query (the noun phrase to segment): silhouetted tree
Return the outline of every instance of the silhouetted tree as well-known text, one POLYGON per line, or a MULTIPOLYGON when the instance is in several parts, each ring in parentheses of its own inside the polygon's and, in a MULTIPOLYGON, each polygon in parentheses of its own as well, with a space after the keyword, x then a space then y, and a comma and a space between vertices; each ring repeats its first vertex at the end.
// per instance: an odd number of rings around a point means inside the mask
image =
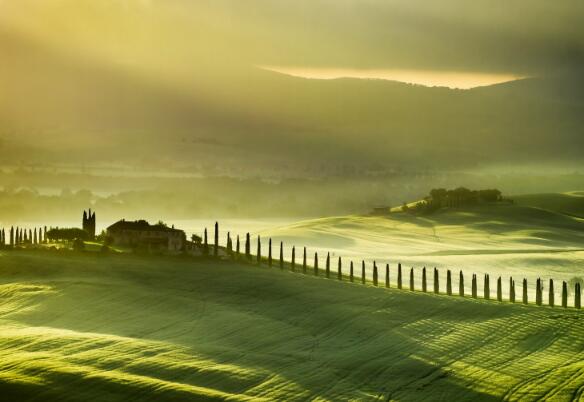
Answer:
POLYGON ((427 292, 427 284, 426 271, 426 267, 423 267, 422 274, 422 290, 423 292, 427 292))
POLYGON ((330 253, 327 253, 326 262, 325 266, 326 278, 329 278, 330 276, 330 253))
POLYGON ((350 264, 350 282, 353 282, 354 280, 354 268, 353 261, 351 261, 350 264))
POLYGON ((315 252, 314 261, 314 275, 317 276, 318 276, 319 272, 318 271, 318 256, 317 252, 315 252))
POLYGON ((281 240, 280 245, 280 250, 279 261, 280 269, 283 269, 284 267, 284 254, 283 247, 283 243, 281 240))
POLYGON ((303 247, 303 273, 306 273, 307 269, 307 252, 306 247, 303 247))
POLYGON ((45 240, 46 243, 48 240, 47 235, 48 229, 47 231, 47 226, 44 226, 43 231, 43 237, 45 240))
POLYGON ((376 263, 374 260, 373 265, 373 282, 374 286, 377 286, 378 284, 378 273, 376 263))
POLYGON ((38 243, 37 232, 36 226, 34 229, 33 236, 33 244, 37 245, 36 244, 38 243))
POLYGON ((527 285, 527 281, 524 277, 523 281, 522 298, 523 305, 524 304, 528 304, 528 292, 527 285))
POLYGON ((390 280, 389 269, 389 265, 387 262, 385 272, 385 287, 388 288, 390 287, 390 280))
POLYGON ((338 275, 338 280, 342 280, 342 263, 340 255, 338 258, 338 270, 337 277, 338 275))
POLYGON ((438 294, 439 292, 439 276, 437 268, 435 266, 434 271, 434 293, 438 294))
POLYGON ((218 255, 219 241, 219 227, 218 222, 215 222, 215 224, 214 231, 215 229, 214 236, 214 249, 213 253, 214 257, 217 257, 218 255))
POLYGON ((257 240, 257 248, 256 261, 259 266, 261 263, 261 240, 260 235, 258 235, 257 240))
POLYGON ((549 304, 550 307, 554 307, 555 303, 554 285, 553 280, 554 279, 550 279, 549 282, 548 305, 549 304))
POLYGON ((251 260, 251 249, 250 232, 246 233, 245 250, 245 255, 247 260, 251 260))
POLYGON ((451 296, 452 294, 452 286, 451 271, 449 270, 447 270, 447 295, 451 296))
POLYGON ((208 242, 208 237, 207 228, 205 228, 204 231, 204 240, 203 253, 204 255, 208 255, 209 251, 208 242))
POLYGON ((575 298, 574 305, 576 309, 580 309, 581 307, 581 287, 580 283, 576 283, 575 286, 575 298))
POLYGON ((515 283, 513 279, 511 277, 510 280, 510 301, 511 303, 515 303, 516 296, 515 291, 515 283))
POLYGON ((414 291, 414 271, 413 266, 410 271, 410 291, 414 291))
POLYGON ((270 237, 269 241, 268 252, 268 263, 269 267, 272 267, 273 262, 272 251, 272 240, 270 237))
POLYGON ((562 306, 563 308, 567 308, 568 293, 567 290, 567 284, 564 280, 562 286, 562 306))
POLYGON ((465 296, 464 281, 464 277, 463 272, 464 271, 460 270, 459 275, 459 295, 460 297, 464 297, 465 296))
POLYGON ((240 255, 240 237, 241 236, 237 235, 236 240, 236 254, 238 258, 240 255))
POLYGON ((291 270, 294 271, 295 271, 296 262, 295 261, 295 246, 292 247, 291 264, 291 270))
POLYGON ((23 243, 28 243, 28 233, 26 229, 24 229, 24 234, 23 243))
POLYGON ((229 254, 232 254, 233 250, 232 240, 230 236, 230 232, 227 232, 227 250, 229 254))
POLYGON ((10 230, 10 235, 9 233, 10 239, 10 245, 13 246, 14 246, 15 242, 14 237, 14 227, 11 227, 10 230))
POLYGON ((364 284, 366 283, 366 279, 365 264, 364 260, 362 260, 362 271, 361 276, 362 284, 364 284))
POLYGON ((89 233, 81 229, 77 228, 52 228, 47 232, 48 237, 52 240, 59 241, 64 240, 68 241, 72 241, 76 239, 84 240, 88 240, 89 236, 89 233))
POLYGON ((401 263, 398 263, 398 274, 397 283, 398 289, 402 289, 402 270, 401 263))
POLYGON ((485 274, 484 277, 484 299, 489 300, 490 298, 490 279, 488 274, 485 274))
POLYGON ((539 306, 541 306, 542 302, 542 291, 541 280, 539 277, 536 281, 536 304, 539 306))
POLYGON ((500 302, 502 302, 502 281, 501 277, 498 277, 497 284, 497 300, 500 302))
POLYGON ((473 273, 472 277, 472 281, 471 286, 472 286, 471 291, 472 298, 477 299, 478 295, 477 277, 476 274, 473 273))

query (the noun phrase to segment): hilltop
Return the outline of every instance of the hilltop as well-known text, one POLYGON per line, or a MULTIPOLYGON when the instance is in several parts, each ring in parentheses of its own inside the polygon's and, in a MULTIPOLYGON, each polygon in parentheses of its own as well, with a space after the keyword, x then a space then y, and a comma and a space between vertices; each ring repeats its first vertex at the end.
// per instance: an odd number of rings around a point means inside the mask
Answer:
POLYGON ((70 252, 0 252, 0 390, 3 396, 19 401, 57 399, 64 400, 270 400, 447 400, 468 401, 506 399, 534 400, 538 399, 573 400, 583 396, 584 328, 579 311, 514 305, 377 288, 225 261, 111 255, 104 258, 70 252))

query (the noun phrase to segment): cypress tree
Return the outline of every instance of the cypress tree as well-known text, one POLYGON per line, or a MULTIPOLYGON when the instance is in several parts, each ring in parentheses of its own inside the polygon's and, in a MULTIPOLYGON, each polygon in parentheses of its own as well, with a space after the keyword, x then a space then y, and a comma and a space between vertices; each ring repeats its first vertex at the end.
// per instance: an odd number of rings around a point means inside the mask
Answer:
POLYGON ((410 271, 410 291, 414 291, 414 271, 413 266, 410 271))
POLYGON ((388 288, 390 287, 390 282, 389 269, 389 265, 387 262, 385 272, 385 287, 388 288))
POLYGON ((398 289, 402 289, 402 270, 401 263, 399 263, 398 266, 398 274, 397 283, 398 289))
POLYGON ((465 296, 464 283, 464 279, 463 272, 464 271, 460 270, 459 275, 459 295, 460 297, 464 297, 465 296))
POLYGON ((296 262, 295 261, 295 246, 292 247, 291 265, 291 270, 294 271, 295 271, 296 262))
POLYGON ((581 287, 580 283, 576 283, 575 286, 575 298, 574 305, 576 309, 580 309, 581 307, 581 287))
POLYGON ((542 291, 541 280, 539 277, 536 281, 536 304, 539 306, 541 306, 542 302, 542 291))
POLYGON ((268 259, 268 263, 269 267, 272 267, 273 262, 272 255, 272 240, 273 239, 269 238, 268 259))
POLYGON ((510 280, 510 301, 511 303, 515 303, 516 296, 515 293, 515 283, 513 279, 511 277, 510 280))
POLYGON ((233 250, 231 237, 230 236, 230 232, 227 232, 227 250, 229 254, 231 254, 233 250))
POLYGON ((366 282, 365 264, 364 260, 362 260, 362 261, 362 271, 361 276, 362 284, 365 284, 366 282))
POLYGON ((553 280, 554 279, 550 279, 549 284, 549 290, 548 303, 550 307, 554 307, 555 303, 554 285, 553 280))
POLYGON ((28 234, 26 229, 24 229, 24 235, 22 243, 28 243, 28 234))
POLYGON ((14 227, 11 227, 10 230, 10 245, 13 246, 15 242, 14 241, 14 227))
POLYGON ((452 288, 451 271, 449 270, 447 270, 447 295, 451 296, 452 294, 452 288))
POLYGON ((325 269, 326 274, 326 278, 329 278, 330 276, 330 253, 327 253, 325 269))
POLYGON ((241 236, 237 235, 236 242, 236 254, 238 258, 240 255, 240 237, 241 236))
POLYGON ((471 292, 472 298, 477 299, 478 297, 478 293, 477 278, 476 274, 473 273, 472 280, 472 285, 471 292))
POLYGON ((303 247, 303 273, 306 273, 307 269, 307 252, 306 247, 303 247))
POLYGON ((563 308, 567 308, 567 302, 568 298, 567 289, 567 284, 564 280, 563 282, 562 289, 562 306, 563 308))
POLYGON ((434 271, 434 283, 433 285, 434 289, 434 293, 438 294, 439 292, 439 276, 438 271, 435 266, 434 271))
POLYGON ((378 273, 376 263, 374 260, 373 265, 373 282, 374 286, 377 286, 378 284, 378 273))
POLYGON ((43 243, 45 239, 42 236, 42 229, 40 226, 38 229, 38 238, 39 244, 42 244, 43 243))
POLYGON ((350 264, 350 282, 354 282, 354 268, 353 261, 351 261, 350 264))
POLYGON ((214 249, 213 253, 214 257, 217 257, 218 255, 219 241, 219 227, 218 222, 215 222, 215 224, 214 231, 215 229, 214 236, 214 249))
POLYGON ((523 279, 523 283, 522 298, 523 304, 528 304, 528 297, 527 282, 526 278, 523 279))
POLYGON ((427 288, 426 273, 426 267, 423 267, 422 276, 422 290, 423 292, 427 292, 427 288))
POLYGON ((259 235, 258 234, 257 241, 257 251, 256 260, 258 265, 262 264, 261 263, 261 239, 259 235))
POLYGON ((488 274, 485 274, 484 277, 484 299, 489 300, 490 298, 490 279, 488 274))
POLYGON ((497 284, 497 300, 500 302, 502 302, 502 281, 501 277, 498 277, 497 284))
POLYGON ((319 275, 318 268, 318 256, 317 252, 315 252, 314 261, 314 275, 317 276, 319 275))
POLYGON ((283 247, 283 243, 281 240, 280 245, 280 257, 279 259, 280 269, 283 269, 284 267, 284 254, 283 247))
POLYGON ((43 237, 45 240, 46 243, 48 241, 47 236, 47 227, 45 224, 43 232, 43 237))
POLYGON ((208 255, 209 251, 208 244, 208 239, 207 228, 205 228, 204 231, 204 242, 203 253, 204 255, 208 255))
POLYGON ((36 245, 38 241, 37 236, 37 230, 35 226, 33 234, 33 244, 35 244, 36 245))
POLYGON ((249 231, 247 234, 246 232, 245 250, 245 255, 248 260, 251 260, 251 243, 249 231))
POLYGON ((338 280, 342 280, 342 263, 340 255, 338 258, 338 280))

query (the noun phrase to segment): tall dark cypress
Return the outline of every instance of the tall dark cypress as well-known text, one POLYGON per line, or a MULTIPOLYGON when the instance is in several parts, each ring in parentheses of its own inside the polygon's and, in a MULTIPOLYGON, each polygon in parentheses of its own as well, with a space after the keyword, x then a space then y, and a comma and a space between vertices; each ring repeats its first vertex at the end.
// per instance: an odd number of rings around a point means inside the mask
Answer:
POLYGON ((402 270, 401 263, 399 263, 398 266, 398 272, 397 283, 398 289, 402 289, 402 270))
POLYGON ((12 247, 15 243, 14 240, 14 227, 11 226, 10 231, 10 235, 9 233, 10 239, 10 244, 12 247))
POLYGON ((410 291, 414 291, 414 268, 412 267, 410 271, 410 291))
POLYGON ((354 282, 354 265, 352 260, 350 263, 350 278, 349 276, 350 282, 354 282))
POLYGON ((510 278, 510 287, 509 285, 510 290, 510 294, 509 298, 511 303, 515 303, 516 296, 515 293, 515 283, 511 276, 510 278))
POLYGON ((434 271, 434 293, 438 294, 439 292, 439 274, 437 269, 435 266, 434 271))
POLYGON ((38 244, 37 230, 36 226, 34 229, 33 236, 33 244, 38 244))
POLYGON ((563 308, 567 308, 568 293, 567 290, 567 284, 564 280, 563 282, 562 289, 562 306, 563 308))
POLYGON ((490 279, 488 274, 485 274, 484 277, 484 293, 483 298, 487 300, 491 299, 490 298, 490 279))
POLYGON ((549 284, 549 290, 548 303, 550 307, 554 307, 555 301, 554 286, 553 279, 550 279, 549 284))
POLYGON ((464 281, 464 277, 463 272, 464 271, 460 270, 459 275, 459 295, 460 297, 464 297, 465 296, 464 281))
POLYGON ((42 229, 40 226, 38 229, 38 238, 39 244, 42 244, 44 241, 44 239, 42 235, 42 229))
POLYGON ((214 231, 215 229, 214 236, 214 249, 213 254, 216 258, 218 256, 219 242, 219 227, 218 222, 215 222, 215 224, 214 231))
POLYGON ((204 255, 208 255, 209 254, 208 239, 208 235, 207 228, 205 228, 204 231, 204 240, 203 253, 204 255))
POLYGON ((447 270, 447 295, 451 296, 452 294, 452 286, 451 271, 449 270, 447 270))
POLYGON ((307 271, 307 252, 306 247, 303 247, 303 273, 306 273, 307 271))
POLYGON ((261 239, 259 235, 258 234, 257 241, 257 248, 256 261, 258 265, 261 264, 261 239))
POLYGON ((541 306, 542 302, 542 291, 541 280, 539 277, 536 281, 536 304, 539 306, 541 306))
POLYGON ((378 286, 378 274, 376 262, 374 260, 373 265, 373 282, 374 286, 378 286))
POLYGON ((295 257, 296 259, 295 246, 292 247, 291 264, 291 270, 294 271, 295 271, 296 264, 295 257))
POLYGON ((523 280, 522 299, 523 304, 528 304, 528 293, 527 284, 527 280, 525 277, 523 280))
POLYGON ((314 261, 314 275, 317 276, 319 275, 318 262, 318 256, 317 252, 315 252, 314 261))
POLYGON ((363 259, 362 262, 362 269, 361 276, 362 284, 365 284, 366 282, 366 276, 365 263, 363 259))
POLYGON ((269 267, 272 267, 273 262, 272 251, 272 240, 273 239, 269 238, 268 253, 268 263, 269 267))
POLYGON ((283 247, 283 243, 281 240, 280 245, 280 254, 279 259, 280 269, 283 269, 284 267, 284 254, 283 247))
POLYGON ((241 250, 240 249, 240 237, 241 236, 237 235, 236 242, 236 254, 238 258, 240 255, 241 250))
POLYGON ((342 261, 340 255, 338 258, 338 267, 337 278, 338 280, 342 280, 342 261))
POLYGON ((576 283, 575 286, 575 298, 574 305, 576 309, 580 309, 581 307, 581 287, 580 283, 576 283))
POLYGON ((385 287, 388 288, 390 287, 390 276, 389 269, 389 265, 387 262, 385 272, 385 287))
POLYGON ((330 276, 330 253, 327 253, 325 269, 326 274, 326 278, 329 278, 330 276))
POLYGON ((45 240, 46 243, 47 241, 47 226, 44 226, 43 231, 43 237, 45 240))
POLYGON ((230 232, 227 232, 227 250, 230 255, 233 251, 232 238, 231 240, 230 232))
POLYGON ((471 292, 472 298, 477 299, 478 295, 477 277, 476 274, 473 273, 472 280, 472 285, 471 292))
POLYGON ((426 271, 426 267, 423 267, 422 274, 422 290, 423 292, 427 292, 427 284, 426 271))
POLYGON ((502 302, 502 280, 500 276, 499 275, 497 282, 497 300, 500 302, 502 302))
POLYGON ((246 233, 246 239, 245 248, 246 258, 249 260, 251 260, 251 247, 250 232, 246 233))

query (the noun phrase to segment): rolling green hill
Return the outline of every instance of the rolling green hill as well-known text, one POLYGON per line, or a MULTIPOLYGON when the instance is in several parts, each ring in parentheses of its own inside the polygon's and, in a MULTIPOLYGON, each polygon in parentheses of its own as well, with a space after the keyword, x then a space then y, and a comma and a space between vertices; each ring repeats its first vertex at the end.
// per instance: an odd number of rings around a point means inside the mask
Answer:
POLYGON ((512 197, 518 204, 522 205, 535 207, 557 212, 578 217, 584 218, 584 192, 580 191, 573 191, 575 192, 561 193, 533 194, 516 196, 512 197))
POLYGON ((579 399, 584 391, 584 324, 579 311, 497 303, 376 288, 288 272, 233 263, 171 258, 145 258, 126 255, 96 257, 59 252, 3 252, 0 256, 0 393, 12 400, 143 400, 323 400, 494 400, 579 399))
MULTIPOLYGON (((536 278, 540 277, 547 283, 549 278, 570 282, 581 281, 584 276, 584 220, 536 207, 500 204, 459 209, 444 209, 430 215, 414 215, 402 213, 393 213, 383 216, 342 216, 302 221, 291 225, 261 232, 262 237, 271 237, 288 245, 309 246, 309 254, 317 250, 322 257, 329 251, 334 256, 342 256, 345 260, 366 261, 369 268, 374 260, 380 263, 390 263, 393 271, 399 261, 407 268, 414 267, 416 271, 416 280, 419 284, 419 270, 423 267, 438 267, 443 278, 447 269, 464 271, 468 278, 473 273, 481 275, 488 272, 492 279, 502 275, 504 284, 510 275, 516 279, 527 278, 530 286, 530 297, 535 297, 531 291, 536 278)), ((395 274, 391 280, 396 281, 395 274)))

